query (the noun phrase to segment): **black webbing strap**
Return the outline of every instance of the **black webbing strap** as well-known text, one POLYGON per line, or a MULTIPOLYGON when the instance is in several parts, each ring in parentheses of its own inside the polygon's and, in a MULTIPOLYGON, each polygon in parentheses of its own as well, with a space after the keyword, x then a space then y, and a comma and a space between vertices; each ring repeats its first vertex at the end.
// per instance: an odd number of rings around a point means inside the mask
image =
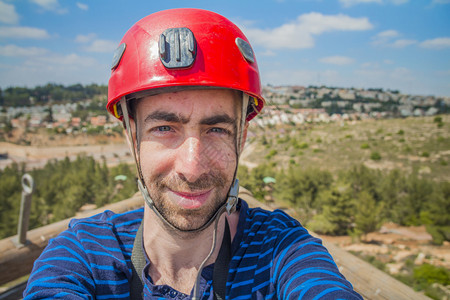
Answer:
POLYGON ((223 238, 222 243, 218 256, 214 265, 213 278, 213 282, 212 282, 215 300, 225 300, 226 290, 226 284, 228 275, 229 267, 229 263, 231 259, 231 238, 229 226, 227 219, 225 217, 225 230, 223 238))
MULTIPOLYGON (((231 257, 231 236, 228 222, 225 217, 225 231, 218 257, 214 265, 213 276, 213 282, 214 300, 225 300, 226 289, 226 285, 231 257)), ((132 266, 132 276, 130 286, 130 299, 143 299, 143 286, 142 271, 146 263, 144 254, 142 250, 143 226, 141 222, 134 241, 131 258, 132 266)))
POLYGON ((130 299, 143 299, 143 288, 142 271, 146 263, 143 251, 142 250, 143 226, 143 222, 141 222, 135 238, 133 246, 131 259, 132 265, 132 276, 130 286, 130 299))

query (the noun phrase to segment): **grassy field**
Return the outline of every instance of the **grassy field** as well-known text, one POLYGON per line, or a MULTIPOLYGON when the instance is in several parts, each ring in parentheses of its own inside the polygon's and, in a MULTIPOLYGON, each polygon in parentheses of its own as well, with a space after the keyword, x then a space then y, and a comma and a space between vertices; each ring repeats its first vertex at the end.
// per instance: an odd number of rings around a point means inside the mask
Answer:
POLYGON ((282 125, 265 128, 250 127, 245 159, 254 164, 259 164, 270 160, 285 168, 288 164, 298 164, 306 168, 311 167, 329 170, 333 172, 348 168, 353 165, 362 163, 369 167, 384 170, 399 169, 409 173, 415 170, 425 178, 441 181, 450 181, 450 116, 439 116, 441 122, 434 117, 419 117, 400 119, 353 121, 339 123, 294 125, 282 125))

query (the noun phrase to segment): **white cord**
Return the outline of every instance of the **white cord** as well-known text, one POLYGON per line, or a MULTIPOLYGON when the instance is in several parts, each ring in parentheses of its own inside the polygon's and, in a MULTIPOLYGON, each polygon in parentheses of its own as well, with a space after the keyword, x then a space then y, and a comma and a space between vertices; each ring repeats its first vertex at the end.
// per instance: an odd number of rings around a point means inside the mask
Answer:
POLYGON ((199 287, 201 278, 201 274, 204 267, 204 265, 211 256, 213 253, 216 247, 217 237, 217 229, 219 220, 225 209, 226 208, 222 207, 219 214, 217 216, 215 220, 214 225, 213 237, 212 246, 210 251, 206 258, 204 259, 199 268, 196 279, 193 289, 193 298, 191 299, 197 300, 201 299, 200 298, 199 291, 199 287))

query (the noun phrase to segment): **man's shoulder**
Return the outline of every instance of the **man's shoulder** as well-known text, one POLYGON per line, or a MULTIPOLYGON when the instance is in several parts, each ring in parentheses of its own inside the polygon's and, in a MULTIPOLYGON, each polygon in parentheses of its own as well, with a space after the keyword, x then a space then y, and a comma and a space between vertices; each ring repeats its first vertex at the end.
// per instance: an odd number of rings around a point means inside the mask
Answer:
POLYGON ((242 233, 242 237, 244 241, 249 242, 264 241, 268 245, 274 246, 274 244, 286 239, 284 238, 289 236, 288 240, 300 238, 303 240, 311 238, 311 237, 307 230, 301 225, 299 221, 290 216, 285 212, 278 209, 271 211, 258 207, 252 208, 248 208, 247 203, 243 202, 241 218, 245 218, 245 221, 241 219, 241 225, 240 229, 242 233))
POLYGON ((69 224, 69 228, 73 230, 81 230, 87 227, 91 230, 96 229, 101 230, 101 229, 121 231, 136 227, 137 228, 142 220, 144 210, 142 206, 141 208, 129 211, 122 213, 116 213, 107 209, 103 212, 89 217, 76 219, 76 218, 72 219, 69 224))
POLYGON ((281 230, 302 227, 299 221, 290 216, 285 212, 283 210, 277 209, 273 211, 266 210, 262 208, 257 207, 255 208, 249 208, 247 211, 247 222, 250 224, 260 224, 274 229, 275 228, 281 230))

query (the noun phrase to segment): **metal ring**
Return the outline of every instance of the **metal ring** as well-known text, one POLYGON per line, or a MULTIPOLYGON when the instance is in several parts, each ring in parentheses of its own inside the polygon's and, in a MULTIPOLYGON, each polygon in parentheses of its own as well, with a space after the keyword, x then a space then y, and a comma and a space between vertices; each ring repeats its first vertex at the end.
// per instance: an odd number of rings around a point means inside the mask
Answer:
POLYGON ((32 193, 34 190, 34 181, 31 175, 27 173, 22 176, 21 184, 22 183, 23 192, 26 194, 32 194, 32 193))

